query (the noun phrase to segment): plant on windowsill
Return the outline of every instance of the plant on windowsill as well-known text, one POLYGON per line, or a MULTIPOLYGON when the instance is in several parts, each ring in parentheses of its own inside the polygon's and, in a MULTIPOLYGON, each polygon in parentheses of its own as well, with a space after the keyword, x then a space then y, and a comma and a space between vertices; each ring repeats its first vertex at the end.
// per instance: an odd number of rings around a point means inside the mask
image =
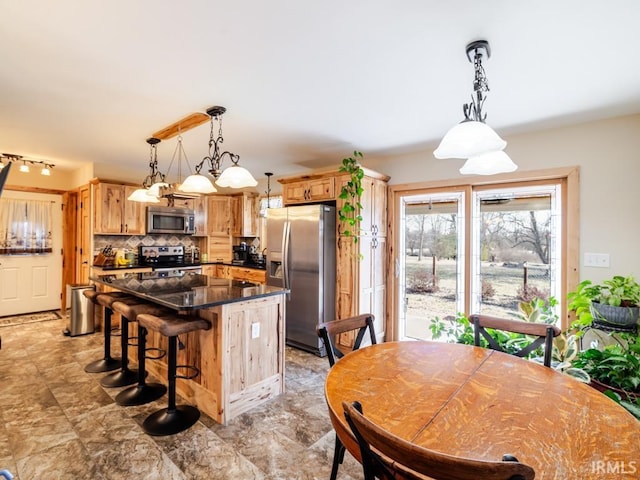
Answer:
POLYGON ((604 281, 600 284, 594 284, 589 280, 585 280, 578 285, 575 290, 567 295, 569 311, 575 311, 576 319, 571 326, 581 331, 591 326, 594 320, 602 324, 607 324, 615 328, 630 329, 637 323, 640 316, 640 286, 632 276, 615 276, 610 279, 604 281))
POLYGON ((359 225, 362 220, 360 213, 362 206, 360 202, 361 196, 363 192, 362 181, 364 175, 364 171, 358 163, 358 158, 363 158, 362 152, 354 151, 352 157, 343 158, 339 172, 346 173, 350 176, 349 181, 343 185, 338 198, 342 200, 342 205, 338 211, 339 220, 343 226, 342 235, 353 237, 355 243, 358 243, 359 225))

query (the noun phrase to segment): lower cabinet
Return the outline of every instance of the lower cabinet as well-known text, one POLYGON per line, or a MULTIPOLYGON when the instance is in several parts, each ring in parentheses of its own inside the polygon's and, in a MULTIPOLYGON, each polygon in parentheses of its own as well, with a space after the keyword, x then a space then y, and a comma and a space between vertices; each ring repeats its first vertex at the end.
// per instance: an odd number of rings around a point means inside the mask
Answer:
POLYGON ((266 283, 266 271, 258 269, 234 266, 230 266, 230 274, 232 279, 246 281, 254 283, 266 283))

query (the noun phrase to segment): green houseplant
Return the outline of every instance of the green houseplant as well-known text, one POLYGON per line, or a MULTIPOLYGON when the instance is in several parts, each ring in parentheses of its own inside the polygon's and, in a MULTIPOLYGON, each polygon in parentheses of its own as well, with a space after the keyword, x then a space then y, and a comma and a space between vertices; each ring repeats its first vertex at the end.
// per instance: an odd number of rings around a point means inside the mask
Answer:
POLYGON ((576 313, 576 320, 573 326, 582 329, 590 327, 594 319, 599 322, 606 323, 619 327, 630 327, 637 323, 640 315, 640 286, 633 276, 616 276, 604 281, 600 284, 594 284, 589 280, 585 280, 578 285, 574 291, 569 293, 567 297, 569 301, 568 308, 576 313))
POLYGON ((361 196, 363 192, 362 181, 364 175, 364 171, 358 162, 358 158, 363 158, 362 152, 354 151, 352 157, 343 158, 339 172, 348 173, 350 178, 342 187, 338 198, 342 200, 342 205, 338 211, 339 220, 343 226, 342 235, 347 236, 353 236, 354 242, 358 242, 358 236, 359 224, 362 220, 360 213, 362 206, 360 202, 361 196))

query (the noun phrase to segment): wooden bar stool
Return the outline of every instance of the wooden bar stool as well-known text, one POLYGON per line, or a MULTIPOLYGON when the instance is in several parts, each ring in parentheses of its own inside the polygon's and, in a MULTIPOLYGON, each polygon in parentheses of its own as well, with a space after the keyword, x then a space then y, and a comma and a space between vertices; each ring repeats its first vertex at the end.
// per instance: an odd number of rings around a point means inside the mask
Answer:
MULTIPOLYGON (((167 353, 163 350, 158 348, 146 348, 146 342, 147 330, 138 323, 138 332, 137 337, 129 337, 129 341, 135 338, 138 340, 135 344, 128 342, 128 345, 133 345, 137 346, 138 369, 138 384, 122 391, 116 396, 115 400, 118 405, 127 406, 142 405, 153 401, 161 397, 166 393, 167 389, 164 385, 157 383, 147 383, 145 365, 147 358, 156 360, 161 358, 167 353), (146 357, 148 351, 157 351, 159 355, 146 357)), ((139 314, 162 315, 170 314, 171 311, 156 304, 147 302, 135 303, 115 301, 112 306, 114 311, 121 314, 121 316, 129 322, 137 322, 137 318, 139 314)))
POLYGON ((168 338, 168 406, 149 415, 144 421, 142 427, 147 434, 158 436, 171 435, 187 429, 198 421, 200 414, 198 408, 188 405, 182 405, 176 406, 176 378, 192 379, 201 373, 195 366, 177 365, 177 355, 178 335, 194 331, 211 329, 211 325, 207 320, 193 316, 180 316, 174 313, 158 316, 143 314, 138 316, 139 325, 149 330, 157 331, 168 338), (177 368, 188 368, 195 372, 191 375, 177 375, 177 368))
MULTIPOLYGON (((110 388, 127 386, 137 382, 138 378, 138 370, 128 368, 128 350, 129 342, 128 327, 129 321, 126 316, 121 315, 121 321, 120 325, 121 333, 121 366, 119 370, 103 377, 100 382, 103 387, 110 388)), ((110 308, 115 311, 114 305, 117 301, 121 305, 139 305, 146 302, 136 297, 130 296, 126 297, 115 299, 110 303, 110 308)), ((100 296, 98 300, 100 303, 100 296)))
POLYGON ((121 359, 112 357, 111 354, 111 339, 112 331, 111 322, 112 310, 111 306, 114 301, 126 298, 130 298, 130 296, 122 292, 97 292, 93 290, 84 290, 83 295, 96 305, 104 307, 104 323, 103 327, 104 339, 104 357, 85 366, 85 372, 90 373, 100 373, 112 371, 121 368, 121 359))

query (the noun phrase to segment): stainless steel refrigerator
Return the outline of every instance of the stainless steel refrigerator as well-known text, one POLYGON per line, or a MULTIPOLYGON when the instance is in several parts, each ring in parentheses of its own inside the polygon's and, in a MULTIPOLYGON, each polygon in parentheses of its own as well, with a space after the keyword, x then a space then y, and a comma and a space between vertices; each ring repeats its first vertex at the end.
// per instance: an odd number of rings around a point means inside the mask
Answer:
POLYGON ((291 289, 286 306, 286 344, 323 356, 327 354, 323 344, 316 334, 316 326, 322 322, 333 320, 335 316, 336 234, 336 216, 335 207, 324 205, 306 205, 267 210, 267 284, 291 289))

